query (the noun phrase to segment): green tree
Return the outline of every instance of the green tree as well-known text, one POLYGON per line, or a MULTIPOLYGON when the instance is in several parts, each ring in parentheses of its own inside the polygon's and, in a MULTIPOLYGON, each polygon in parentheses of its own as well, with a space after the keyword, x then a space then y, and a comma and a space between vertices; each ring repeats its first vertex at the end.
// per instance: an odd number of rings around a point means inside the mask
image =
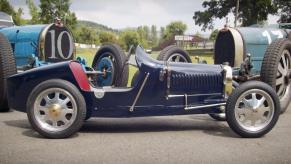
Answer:
POLYGON ((143 38, 145 36, 145 32, 142 27, 143 26, 139 26, 137 29, 137 33, 139 34, 140 38, 143 38))
POLYGON ((140 38, 139 34, 136 31, 129 29, 122 31, 119 36, 120 39, 125 43, 127 47, 131 47, 129 46, 133 45, 133 49, 135 52, 135 48, 136 48, 139 43, 140 45, 140 38))
POLYGON ((122 48, 123 50, 127 50, 127 47, 124 41, 121 40, 123 39, 117 39, 116 42, 116 44, 122 48))
MULTIPOLYGON (((217 18, 221 19, 225 17, 230 13, 234 13, 235 16, 237 0, 223 0, 215 1, 217 0, 212 0, 210 1, 204 1, 202 5, 206 10, 202 12, 197 10, 194 14, 193 18, 195 22, 195 26, 196 25, 202 26, 202 30, 206 32, 207 29, 212 30, 214 27, 213 21, 217 18)), ((257 23, 257 21, 267 20, 268 14, 276 14, 277 12, 277 8, 272 4, 272 0, 243 0, 239 2, 238 22, 241 22, 243 26, 249 26, 257 23)))
POLYGON ((1 0, 0 3, 0 11, 12 16, 13 21, 15 25, 23 25, 27 22, 25 20, 21 18, 21 15, 23 15, 23 9, 21 8, 20 7, 16 13, 14 9, 7 0, 1 0))
POLYGON ((93 32, 91 28, 87 28, 86 26, 83 26, 79 28, 78 29, 73 31, 73 34, 75 39, 77 43, 89 44, 93 44, 100 45, 99 37, 93 32))
POLYGON ((182 23, 181 21, 174 21, 172 22, 166 26, 166 29, 163 36, 163 39, 166 40, 174 36, 175 35, 183 35, 184 33, 187 29, 187 25, 182 23))
POLYGON ((194 36, 203 37, 203 36, 198 30, 194 36))
POLYGON ((148 41, 149 41, 150 37, 149 32, 149 27, 147 26, 143 26, 143 29, 145 33, 144 32, 144 37, 143 38, 148 41))
POLYGON ((31 16, 32 17, 30 21, 30 24, 40 24, 42 23, 39 18, 39 8, 36 6, 35 5, 31 0, 26 0, 26 4, 27 4, 29 9, 29 13, 31 16))
POLYGON ((39 16, 41 21, 46 24, 54 22, 55 17, 56 18, 58 18, 62 21, 64 21, 64 18, 66 18, 66 22, 65 24, 69 27, 74 28, 75 24, 77 24, 77 19, 74 12, 72 14, 69 10, 69 8, 71 4, 70 0, 40 0, 40 6, 39 4, 40 9, 39 16))
POLYGON ((152 33, 151 42, 152 40, 152 45, 150 46, 155 47, 158 45, 158 40, 156 26, 154 25, 152 25, 151 29, 152 33))
POLYGON ((280 16, 280 20, 279 18, 278 23, 291 23, 291 4, 290 0, 274 0, 274 3, 276 7, 280 9, 280 13, 279 11, 278 14, 280 16))
POLYGON ((161 26, 160 29, 160 35, 159 44, 163 43, 164 42, 163 35, 164 37, 165 27, 161 26))
POLYGON ((116 37, 115 34, 109 31, 105 31, 107 32, 104 32, 100 34, 99 33, 99 38, 102 45, 112 43, 113 45, 116 41, 116 37))
POLYGON ((217 34, 218 36, 219 31, 220 30, 216 29, 213 31, 212 32, 210 36, 209 40, 216 40, 217 34))
POLYGON ((141 38, 140 42, 141 46, 145 49, 149 49, 148 42, 148 41, 143 38, 141 38))

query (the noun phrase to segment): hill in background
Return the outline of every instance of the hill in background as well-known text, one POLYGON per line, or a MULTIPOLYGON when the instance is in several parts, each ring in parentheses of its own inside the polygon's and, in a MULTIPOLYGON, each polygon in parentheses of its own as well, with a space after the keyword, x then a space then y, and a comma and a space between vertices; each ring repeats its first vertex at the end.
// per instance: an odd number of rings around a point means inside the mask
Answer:
POLYGON ((105 25, 99 24, 91 21, 79 20, 78 19, 78 24, 74 25, 77 27, 75 28, 78 28, 84 25, 87 27, 90 27, 98 36, 101 32, 102 33, 106 31, 110 31, 116 34, 120 33, 119 32, 118 30, 110 28, 105 25))

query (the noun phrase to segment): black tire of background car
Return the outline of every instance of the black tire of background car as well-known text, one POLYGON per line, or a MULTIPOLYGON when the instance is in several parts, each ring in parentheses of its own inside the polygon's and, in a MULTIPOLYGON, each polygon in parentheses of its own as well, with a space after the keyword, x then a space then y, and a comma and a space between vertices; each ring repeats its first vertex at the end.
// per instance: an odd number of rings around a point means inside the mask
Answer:
POLYGON ((131 82, 131 87, 133 87, 137 82, 141 76, 142 75, 140 71, 138 70, 134 75, 131 82))
POLYGON ((116 74, 114 78, 115 78, 115 81, 113 85, 116 87, 126 87, 127 85, 129 73, 129 69, 128 65, 124 64, 127 62, 127 57, 124 52, 118 45, 112 44, 105 44, 107 45, 103 45, 97 52, 93 60, 92 64, 92 68, 96 68, 98 63, 101 59, 103 57, 109 57, 107 56, 102 56, 105 54, 103 53, 109 52, 113 55, 115 66, 116 71, 115 69, 116 74), (123 66, 124 67, 124 71, 123 68, 123 66), (123 73, 122 71, 123 70, 123 73))
MULTIPOLYGON (((226 117, 225 113, 220 113, 222 114, 209 114, 210 116, 211 117, 216 120, 219 121, 226 121, 226 117)), ((237 87, 240 85, 235 81, 232 81, 233 90, 237 87)))
POLYGON ((34 88, 29 97, 26 105, 27 115, 30 123, 34 130, 45 137, 55 139, 59 139, 68 137, 72 135, 78 131, 81 127, 83 125, 86 114, 86 104, 84 98, 80 92, 76 87, 76 86, 69 82, 64 80, 56 79, 52 79, 54 80, 48 80, 41 83, 34 88), (65 90, 71 94, 72 95, 77 106, 76 117, 72 125, 63 131, 53 132, 48 131, 41 127, 41 126, 36 120, 34 114, 34 103, 39 94, 43 91, 50 88, 60 88, 65 90))
POLYGON ((192 61, 188 53, 182 48, 178 46, 172 45, 173 46, 169 46, 163 49, 160 53, 157 58, 157 60, 162 61, 167 61, 170 57, 170 56, 174 54, 178 54, 184 57, 188 63, 192 63, 192 61))
POLYGON ((10 109, 8 105, 7 96, 7 83, 6 79, 10 76, 17 73, 16 65, 14 56, 13 51, 11 45, 8 40, 4 34, 0 32, 0 112, 5 112, 9 110, 10 109))
POLYGON ((291 42, 291 33, 290 31, 287 37, 291 42))
MULTIPOLYGON (((276 91, 276 82, 278 65, 280 61, 282 52, 286 49, 291 53, 291 41, 285 38, 280 38, 282 39, 277 39, 272 42, 268 47, 263 60, 261 70, 260 77, 261 81, 262 81, 268 84, 276 91)), ((283 98, 280 99, 281 107, 281 114, 285 112, 290 102, 291 96, 291 88, 290 88, 283 98)), ((290 57, 289 55, 289 59, 291 59, 290 57)))
POLYGON ((243 83, 240 85, 232 92, 227 101, 226 108, 226 118, 229 125, 232 130, 237 134, 243 137, 248 138, 255 138, 260 137, 266 134, 274 127, 278 120, 280 113, 280 102, 278 97, 275 91, 268 85, 267 84, 260 81, 250 81, 243 83), (256 131, 249 131, 245 129, 238 124, 238 121, 235 116, 235 106, 240 96, 246 92, 247 91, 252 89, 258 89, 263 91, 267 93, 271 98, 274 105, 274 114, 270 122, 263 129, 256 131))

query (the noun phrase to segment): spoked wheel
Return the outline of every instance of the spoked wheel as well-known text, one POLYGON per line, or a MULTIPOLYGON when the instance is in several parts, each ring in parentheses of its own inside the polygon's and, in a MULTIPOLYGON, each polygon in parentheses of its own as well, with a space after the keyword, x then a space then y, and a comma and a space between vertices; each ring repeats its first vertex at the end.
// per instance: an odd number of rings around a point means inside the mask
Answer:
MULTIPOLYGON (((218 114, 209 114, 212 118, 218 121, 226 121, 226 117, 225 113, 220 113, 218 114)), ((233 90, 240 85, 235 81, 232 81, 232 88, 233 90)))
POLYGON ((116 87, 125 87, 127 86, 129 71, 128 65, 125 64, 127 60, 127 57, 123 51, 119 46, 112 44, 107 44, 103 46, 97 51, 97 52, 92 63, 92 67, 96 70, 104 73, 104 75, 97 75, 96 79, 94 80, 93 85, 98 87, 109 86, 113 85, 116 87))
POLYGON ((178 46, 169 46, 165 48, 160 52, 160 53, 157 58, 157 60, 164 61, 175 62, 179 62, 192 63, 192 61, 188 53, 182 48, 178 46))
POLYGON ((284 38, 282 39, 277 39, 272 42, 269 46, 264 57, 262 65, 261 74, 261 81, 265 82, 271 86, 277 93, 279 97, 281 105, 281 113, 285 112, 290 102, 291 98, 291 84, 290 86, 291 78, 291 59, 290 55, 291 51, 291 41, 288 39, 284 38))
POLYGON ((275 125, 279 117, 280 105, 279 99, 274 90, 268 85, 262 82, 258 81, 251 81, 242 84, 235 89, 231 94, 227 102, 226 109, 226 118, 229 125, 234 132, 243 137, 250 137, 255 138, 264 135, 270 131, 275 125))
POLYGON ((79 91, 74 85, 69 82, 62 80, 49 80, 40 84, 33 90, 28 99, 27 106, 27 112, 28 118, 32 126, 37 132, 46 137, 51 138, 64 138, 69 136, 75 133, 82 125, 84 121, 86 113, 86 108, 85 101, 83 97, 79 91))
POLYGON ((7 83, 6 79, 10 76, 17 73, 16 65, 14 56, 13 51, 9 42, 7 38, 4 34, 0 32, 0 112, 5 112, 9 110, 10 109, 8 105, 7 96, 7 83))

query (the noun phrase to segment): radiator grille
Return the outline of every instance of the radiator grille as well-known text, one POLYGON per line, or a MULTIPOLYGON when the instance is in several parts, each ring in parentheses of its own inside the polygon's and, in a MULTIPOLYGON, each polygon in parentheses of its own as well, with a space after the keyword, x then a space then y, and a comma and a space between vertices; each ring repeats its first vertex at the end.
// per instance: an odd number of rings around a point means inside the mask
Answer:
POLYGON ((222 76, 219 74, 172 74, 171 81, 171 87, 204 87, 221 86, 222 84, 222 76))

